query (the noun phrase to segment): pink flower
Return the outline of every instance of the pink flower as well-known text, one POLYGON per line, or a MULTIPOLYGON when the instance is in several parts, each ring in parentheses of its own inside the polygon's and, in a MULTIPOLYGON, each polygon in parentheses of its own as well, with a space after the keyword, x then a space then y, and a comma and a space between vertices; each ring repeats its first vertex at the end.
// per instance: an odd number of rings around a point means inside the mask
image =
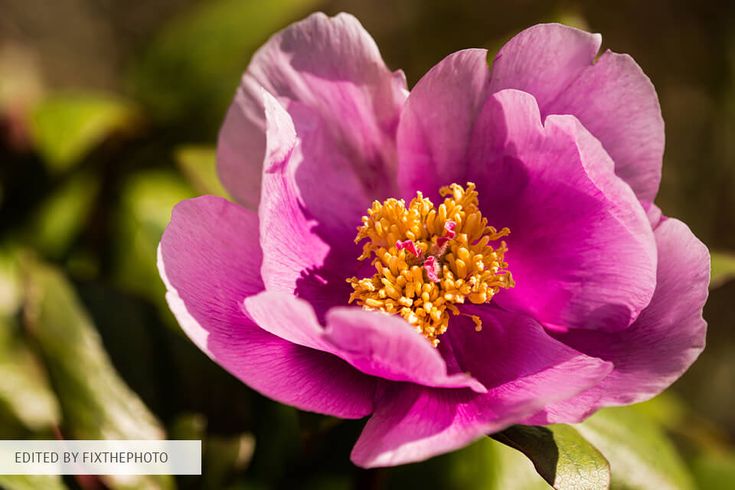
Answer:
POLYGON ((663 217, 653 202, 659 186, 665 131, 654 86, 631 57, 607 51, 596 59, 601 36, 556 24, 533 26, 507 42, 488 69, 486 50, 472 49, 454 53, 432 68, 409 93, 402 72, 388 71, 373 41, 353 16, 315 14, 275 35, 254 56, 221 129, 218 151, 219 173, 237 203, 208 195, 178 204, 159 247, 159 269, 168 289, 168 303, 184 330, 205 353, 250 387, 278 401, 303 409, 344 418, 370 417, 352 453, 352 461, 363 467, 394 465, 422 460, 457 448, 514 423, 578 422, 603 406, 630 404, 647 399, 664 390, 690 366, 704 347, 706 325, 702 318, 709 277, 709 252, 680 220, 663 217))

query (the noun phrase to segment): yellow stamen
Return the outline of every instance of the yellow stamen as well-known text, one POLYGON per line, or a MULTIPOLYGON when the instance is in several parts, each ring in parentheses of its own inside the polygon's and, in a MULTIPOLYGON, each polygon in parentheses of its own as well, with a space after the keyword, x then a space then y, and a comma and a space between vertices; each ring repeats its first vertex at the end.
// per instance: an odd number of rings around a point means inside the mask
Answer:
MULTIPOLYGON (((472 182, 465 187, 455 184, 439 189, 444 202, 435 208, 433 203, 419 192, 407 207, 404 200, 388 199, 382 203, 375 201, 362 220, 355 242, 366 240, 359 260, 370 259, 377 272, 370 278, 348 278, 353 290, 349 300, 367 309, 400 315, 436 346, 440 343, 438 337, 447 331, 450 315, 463 315, 455 305, 466 303, 481 304, 489 302, 500 289, 514 287, 514 282, 503 256, 508 248, 503 240, 495 249, 489 244, 511 233, 508 228, 498 230, 488 225, 478 208, 478 195, 472 182)), ((483 324, 478 316, 466 315, 471 318, 478 332, 483 324)))

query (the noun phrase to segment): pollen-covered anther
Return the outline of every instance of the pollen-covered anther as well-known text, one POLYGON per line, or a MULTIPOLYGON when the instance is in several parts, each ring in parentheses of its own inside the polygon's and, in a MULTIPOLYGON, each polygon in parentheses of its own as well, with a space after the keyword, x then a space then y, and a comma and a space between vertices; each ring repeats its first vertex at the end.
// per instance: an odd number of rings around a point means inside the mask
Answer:
POLYGON ((478 195, 472 182, 464 187, 454 184, 439 189, 444 201, 437 207, 419 192, 407 206, 405 201, 391 198, 381 203, 376 200, 363 218, 355 242, 365 241, 359 260, 370 259, 376 273, 370 278, 348 278, 353 290, 349 300, 367 309, 400 315, 436 346, 440 335, 446 332, 451 315, 463 315, 471 318, 477 331, 481 330, 483 324, 478 316, 461 313, 458 306, 466 303, 481 304, 489 302, 500 289, 514 287, 514 281, 504 259, 506 244, 502 241, 494 247, 490 244, 511 233, 506 227, 499 231, 488 225, 478 208, 478 195))

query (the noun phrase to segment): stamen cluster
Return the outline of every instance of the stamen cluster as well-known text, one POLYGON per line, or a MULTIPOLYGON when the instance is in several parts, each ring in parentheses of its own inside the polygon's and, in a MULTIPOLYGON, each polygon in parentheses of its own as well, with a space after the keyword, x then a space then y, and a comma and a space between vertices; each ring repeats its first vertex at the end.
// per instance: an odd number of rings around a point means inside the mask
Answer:
MULTIPOLYGON (((450 316, 462 314, 456 305, 468 302, 475 304, 488 303, 501 288, 513 287, 514 282, 503 257, 508 248, 503 240, 496 249, 489 244, 511 233, 508 228, 498 230, 488 225, 478 208, 478 194, 473 183, 468 183, 466 189, 458 184, 442 187, 439 193, 445 200, 437 207, 419 191, 407 207, 405 200, 390 198, 382 203, 375 201, 362 220, 355 242, 366 240, 359 260, 370 259, 376 271, 372 278, 348 278, 353 290, 349 300, 367 309, 400 315, 436 346, 440 343, 438 337, 447 330, 450 316)), ((472 318, 478 331, 483 327, 478 316, 468 315, 472 318)))

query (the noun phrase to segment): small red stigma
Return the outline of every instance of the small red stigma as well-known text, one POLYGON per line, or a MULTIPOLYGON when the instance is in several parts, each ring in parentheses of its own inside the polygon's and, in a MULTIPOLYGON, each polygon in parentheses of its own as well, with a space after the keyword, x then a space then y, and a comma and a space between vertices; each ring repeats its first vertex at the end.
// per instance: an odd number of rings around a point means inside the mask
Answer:
POLYGON ((438 238, 436 243, 438 249, 434 255, 442 256, 446 249, 448 242, 455 238, 456 234, 455 230, 457 225, 456 222, 450 220, 445 223, 444 227, 445 231, 442 237, 438 238))
POLYGON ((412 240, 409 239, 404 241, 396 241, 396 247, 399 251, 404 249, 418 258, 422 254, 418 250, 415 244, 412 240))
POLYGON ((440 270, 436 257, 432 255, 427 258, 424 262, 423 266, 427 276, 429 280, 437 284, 440 280, 438 275, 440 270))

